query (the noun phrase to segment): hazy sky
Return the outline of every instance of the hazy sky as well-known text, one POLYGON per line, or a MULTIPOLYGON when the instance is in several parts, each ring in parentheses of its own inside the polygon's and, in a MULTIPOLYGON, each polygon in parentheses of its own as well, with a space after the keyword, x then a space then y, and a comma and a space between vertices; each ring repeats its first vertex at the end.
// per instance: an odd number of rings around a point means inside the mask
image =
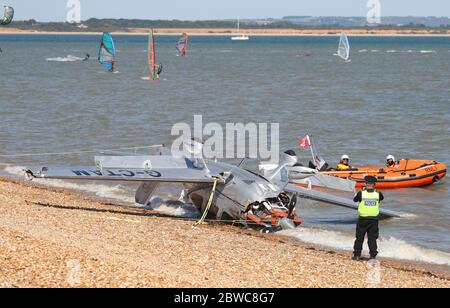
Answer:
MULTIPOLYGON (((82 19, 87 19, 92 17, 103 18, 171 19, 182 19, 186 20, 205 19, 260 18, 272 17, 276 18, 291 15, 334 16, 366 16, 368 10, 366 6, 368 0, 227 0, 223 1, 211 0, 80 0, 82 8, 82 19)), ((17 20, 34 19, 41 21, 64 21, 68 10, 66 6, 69 0, 1 0, 0 5, 7 4, 14 6, 16 10, 16 16, 17 20)), ((380 0, 382 7, 382 15, 389 16, 445 16, 450 17, 450 0, 380 0)))

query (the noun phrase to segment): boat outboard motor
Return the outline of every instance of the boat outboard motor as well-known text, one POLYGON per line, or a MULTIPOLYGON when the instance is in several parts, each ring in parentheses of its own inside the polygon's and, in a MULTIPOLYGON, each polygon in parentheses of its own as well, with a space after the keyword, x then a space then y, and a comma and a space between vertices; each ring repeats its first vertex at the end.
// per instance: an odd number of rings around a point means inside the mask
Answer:
POLYGON ((316 156, 316 162, 309 161, 309 168, 311 169, 315 169, 319 171, 326 171, 329 169, 329 165, 322 157, 316 156))
POLYGON ((287 166, 293 167, 294 166, 298 163, 298 158, 295 152, 296 151, 291 150, 287 150, 289 151, 284 152, 284 158, 283 156, 284 164, 287 166))
MULTIPOLYGON (((282 156, 280 163, 277 167, 270 170, 265 170, 265 175, 268 180, 271 181, 287 183, 289 181, 288 177, 288 173, 286 169, 286 167, 291 167, 295 166, 298 162, 298 159, 296 153, 292 150, 290 150, 285 152, 282 156)), ((260 168, 262 167, 261 165, 260 168)))

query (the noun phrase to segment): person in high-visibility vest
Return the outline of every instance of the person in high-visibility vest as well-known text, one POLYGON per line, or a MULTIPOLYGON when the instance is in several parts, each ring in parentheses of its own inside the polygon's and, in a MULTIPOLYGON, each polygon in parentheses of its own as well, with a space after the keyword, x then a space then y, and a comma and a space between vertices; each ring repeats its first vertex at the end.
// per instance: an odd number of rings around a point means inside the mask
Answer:
POLYGON ((356 230, 356 240, 354 246, 353 260, 357 261, 361 259, 364 241, 366 234, 368 238, 368 244, 370 251, 370 259, 376 259, 378 252, 378 248, 377 241, 379 237, 379 225, 380 203, 385 199, 382 193, 376 190, 377 177, 369 176, 365 178, 366 182, 366 187, 355 196, 354 201, 359 204, 358 210, 359 218, 356 230))
POLYGON ((358 171, 358 169, 350 165, 350 157, 347 155, 343 155, 341 158, 340 162, 337 167, 336 170, 339 171, 358 171))
POLYGON ((350 157, 347 155, 343 155, 341 158, 340 162, 337 167, 337 170, 340 171, 347 171, 352 169, 353 167, 349 164, 350 162, 350 157))

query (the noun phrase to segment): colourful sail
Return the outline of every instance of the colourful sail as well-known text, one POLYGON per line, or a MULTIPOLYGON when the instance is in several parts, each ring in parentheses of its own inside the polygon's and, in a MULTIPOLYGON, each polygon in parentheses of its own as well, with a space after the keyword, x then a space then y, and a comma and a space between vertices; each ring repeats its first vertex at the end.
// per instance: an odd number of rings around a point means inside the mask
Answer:
POLYGON ((179 39, 177 43, 176 48, 179 54, 179 56, 185 56, 188 46, 189 37, 188 37, 187 33, 183 33, 181 37, 179 39))
POLYGON ((1 21, 1 25, 6 26, 4 25, 8 25, 12 22, 14 15, 14 9, 10 6, 6 6, 4 7, 5 9, 4 16, 1 21))
POLYGON ((116 51, 112 37, 109 33, 104 33, 102 39, 100 47, 98 59, 101 65, 105 67, 110 71, 114 71, 115 69, 115 61, 116 51))
POLYGON ((149 38, 148 57, 149 73, 149 77, 151 80, 155 80, 157 75, 156 68, 156 56, 155 45, 154 30, 152 29, 149 34, 149 38))

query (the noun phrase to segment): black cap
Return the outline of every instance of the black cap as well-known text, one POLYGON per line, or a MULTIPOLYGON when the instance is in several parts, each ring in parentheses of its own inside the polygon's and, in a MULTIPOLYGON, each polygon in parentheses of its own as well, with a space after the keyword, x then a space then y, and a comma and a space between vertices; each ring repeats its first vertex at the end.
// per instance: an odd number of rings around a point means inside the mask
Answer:
POLYGON ((365 178, 365 182, 368 184, 374 184, 378 182, 376 181, 378 181, 376 177, 372 176, 366 176, 365 178))

